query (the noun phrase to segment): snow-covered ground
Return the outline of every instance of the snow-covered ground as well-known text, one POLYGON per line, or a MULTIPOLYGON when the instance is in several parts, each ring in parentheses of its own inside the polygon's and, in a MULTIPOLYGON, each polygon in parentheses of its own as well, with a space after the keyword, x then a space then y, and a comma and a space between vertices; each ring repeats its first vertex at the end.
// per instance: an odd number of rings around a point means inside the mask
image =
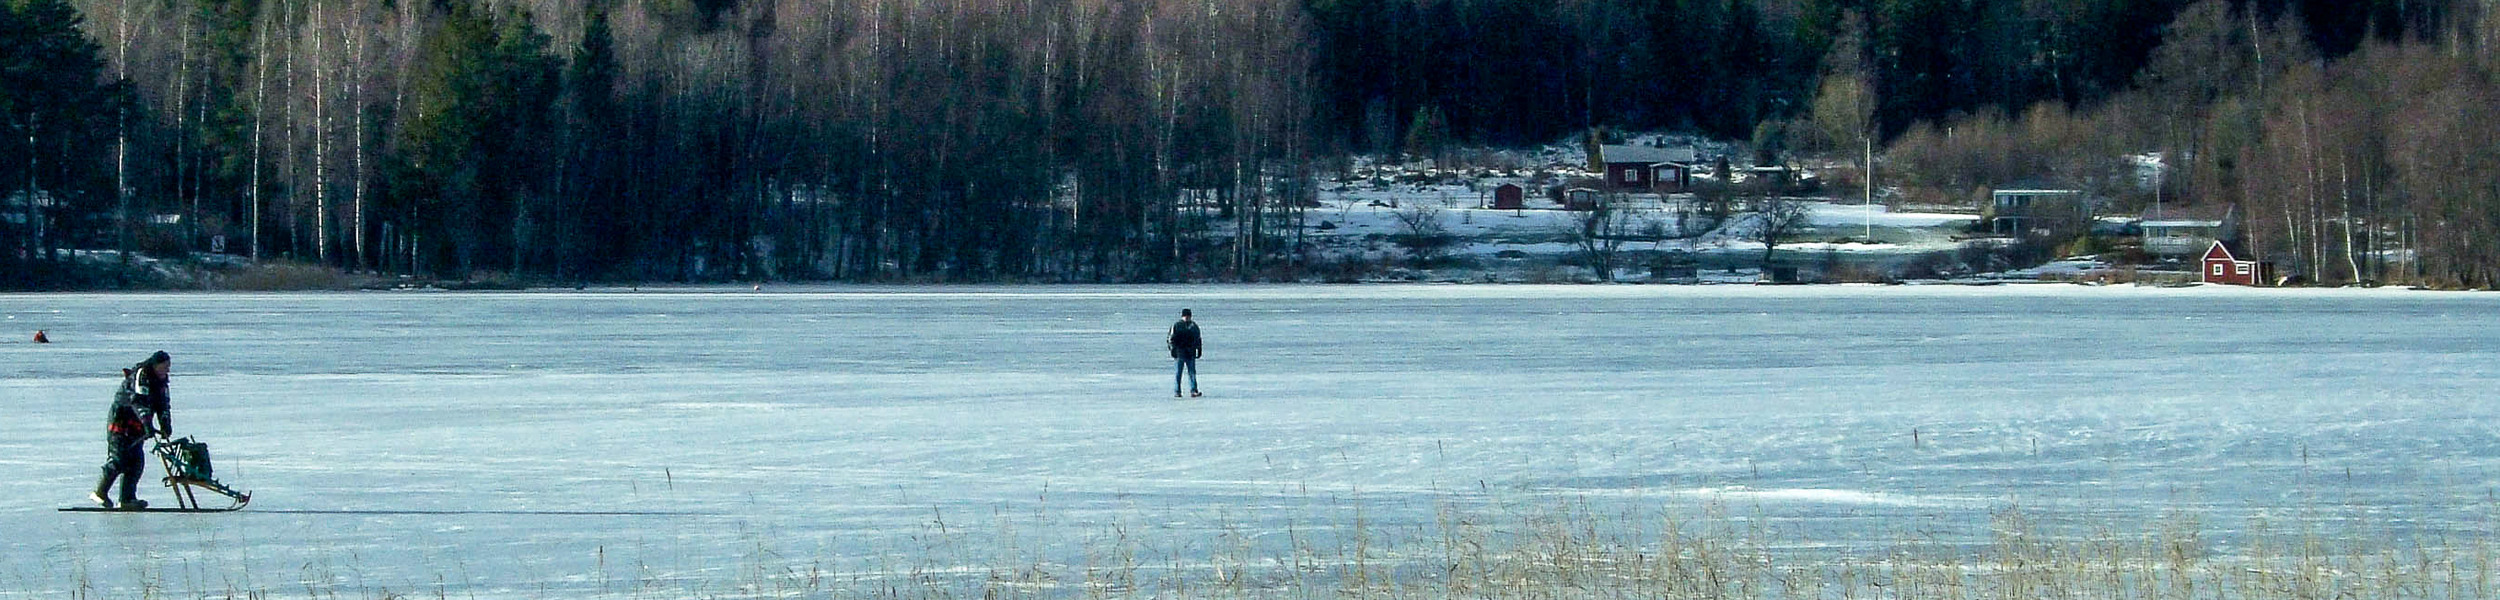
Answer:
MULTIPOLYGON (((1307 216, 1314 228, 1326 223, 1330 230, 1343 234, 1399 234, 1407 231, 1398 214, 1420 205, 1429 207, 1445 231, 1479 243, 1496 244, 1522 239, 1548 238, 1561 239, 1576 231, 1583 213, 1561 210, 1543 199, 1531 199, 1531 209, 1503 210, 1482 207, 1491 195, 1491 187, 1479 184, 1480 192, 1465 185, 1400 186, 1390 190, 1342 192, 1322 197, 1322 206, 1311 210, 1307 216)), ((1974 214, 1894 212, 1881 205, 1866 206, 1805 199, 1809 212, 1809 231, 1825 231, 1827 236, 1863 239, 1865 227, 1883 230, 1962 230, 1980 218, 1974 214)), ((1644 193, 1635 198, 1636 222, 1658 222, 1670 235, 1677 232, 1674 212, 1678 204, 1695 201, 1689 194, 1672 194, 1664 198, 1644 193)), ((1752 231, 1729 232, 1756 250, 1761 248, 1752 231)), ((1698 243, 1735 243, 1740 240, 1675 240, 1688 249, 1698 243)), ((1932 245, 1931 249, 1951 249, 1952 244, 1932 245)))
MULTIPOLYGON (((1369 167, 1370 178, 1325 184, 1318 205, 1307 212, 1305 234, 1325 256, 1360 256, 1369 260, 1396 260, 1405 256, 1391 237, 1415 232, 1407 220, 1429 219, 1459 242, 1449 253, 1477 257, 1505 256, 1532 259, 1535 266, 1566 261, 1581 249, 1575 243, 1585 213, 1563 210, 1543 193, 1562 177, 1590 177, 1566 163, 1544 166, 1545 180, 1516 171, 1480 171, 1435 183, 1393 182, 1393 175, 1418 173, 1412 169, 1369 167), (1519 183, 1528 190, 1524 210, 1489 209, 1496 186, 1519 183)), ((1921 254, 1956 251, 1963 244, 1959 237, 1981 218, 1977 214, 1893 211, 1884 206, 1800 197, 1808 209, 1809 224, 1782 244, 1783 251, 1816 260, 1826 256, 1886 264, 1902 262, 1921 254)), ((1740 213, 1723 225, 1710 222, 1694 194, 1641 194, 1620 196, 1630 218, 1621 251, 1686 252, 1717 267, 1757 267, 1764 247, 1753 214, 1740 213)), ((1506 265, 1479 263, 1473 269, 1494 273, 1496 279, 1517 280, 1517 273, 1503 274, 1506 265)), ((1641 264, 1629 264, 1621 277, 1643 278, 1641 264)))
POLYGON ((1596 512, 1713 504, 1843 557, 1917 535, 1950 542, 1986 539, 1993 514, 2014 507, 2059 527, 2130 529, 2166 514, 2193 513, 2217 540, 2258 519, 2335 514, 2406 540, 2489 532, 2500 447, 2498 296, 2394 291, 1918 286, 1212 286, 1069 288, 936 288, 253 295, 0 295, 0 479, 0 598, 188 596, 262 590, 281 596, 662 597, 770 595, 726 588, 753 575, 829 567, 847 578, 936 579, 1026 558, 1073 566, 1118 561, 1088 552, 1131 542, 1155 548, 1217 539, 1263 549, 1337 535, 1356 522, 1392 530, 1460 508, 1588 503, 1596 512), (114 371, 158 348, 175 355, 176 428, 213 444, 222 478, 258 496, 247 511, 217 515, 62 514, 94 480, 114 371), (1160 335, 1182 307, 1196 309, 1208 336, 1203 399, 1173 400, 1160 335), (39 328, 57 343, 24 343, 39 328))

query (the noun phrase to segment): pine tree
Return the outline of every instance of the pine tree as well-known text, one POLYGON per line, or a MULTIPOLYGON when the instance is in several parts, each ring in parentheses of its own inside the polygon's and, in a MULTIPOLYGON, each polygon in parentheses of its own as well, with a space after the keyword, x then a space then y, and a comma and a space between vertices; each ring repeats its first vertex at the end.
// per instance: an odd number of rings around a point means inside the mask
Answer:
POLYGON ((43 197, 60 204, 47 211, 35 206, 19 207, 29 211, 13 242, 26 256, 46 255, 98 229, 96 217, 109 212, 113 184, 109 167, 114 116, 127 105, 127 86, 106 79, 101 47, 80 30, 85 17, 63 0, 21 0, 0 5, 0 138, 0 157, 0 186, 0 199, 15 194, 28 201, 43 197))
POLYGON ((605 6, 592 6, 581 39, 565 72, 563 92, 567 119, 563 183, 559 196, 569 207, 561 217, 568 274, 578 277, 595 264, 619 261, 629 248, 623 243, 634 222, 649 218, 646 211, 625 204, 622 158, 610 144, 623 134, 618 124, 624 119, 615 93, 622 66, 617 59, 609 13, 605 6))
POLYGON ((412 81, 410 112, 393 161, 393 195, 416 215, 412 226, 421 238, 420 256, 448 262, 448 269, 437 266, 425 271, 467 277, 489 257, 520 253, 526 243, 521 229, 528 199, 542 191, 545 163, 538 137, 550 133, 550 109, 558 89, 557 60, 547 54, 548 38, 536 30, 527 14, 513 11, 496 18, 465 2, 447 3, 441 25, 421 42, 418 70, 412 81))

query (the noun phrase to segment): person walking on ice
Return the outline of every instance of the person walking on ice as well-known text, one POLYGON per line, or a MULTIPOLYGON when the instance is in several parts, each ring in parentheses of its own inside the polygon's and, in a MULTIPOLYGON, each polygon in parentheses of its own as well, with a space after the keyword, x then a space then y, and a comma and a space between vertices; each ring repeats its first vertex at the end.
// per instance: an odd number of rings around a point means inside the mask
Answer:
POLYGON ((1180 320, 1172 325, 1166 342, 1171 356, 1176 360, 1175 385, 1175 398, 1182 396, 1182 377, 1186 373, 1188 385, 1188 396, 1193 397, 1203 396, 1198 389, 1195 363, 1202 355, 1202 340, 1200 330, 1189 309, 1182 309, 1180 320))
POLYGON ((119 508, 135 510, 145 508, 148 504, 136 497, 136 488, 143 473, 145 454, 141 445, 149 435, 168 437, 172 432, 168 387, 171 356, 160 350, 140 363, 123 371, 124 379, 112 406, 108 422, 108 461, 102 468, 102 475, 89 499, 104 508, 116 508, 116 503, 106 497, 114 482, 119 479, 119 508))

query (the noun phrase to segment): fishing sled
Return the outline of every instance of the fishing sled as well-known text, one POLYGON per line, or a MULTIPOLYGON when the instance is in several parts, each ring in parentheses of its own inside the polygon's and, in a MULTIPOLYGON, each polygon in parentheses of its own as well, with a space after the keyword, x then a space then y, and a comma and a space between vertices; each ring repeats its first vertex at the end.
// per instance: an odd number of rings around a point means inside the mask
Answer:
POLYGON ((241 509, 251 500, 250 493, 233 490, 215 479, 207 444, 185 437, 155 442, 152 450, 164 468, 163 484, 173 490, 177 506, 161 508, 130 508, 74 507, 59 509, 68 512, 223 512, 241 509), (229 499, 231 505, 219 507, 204 507, 197 496, 201 490, 229 499))

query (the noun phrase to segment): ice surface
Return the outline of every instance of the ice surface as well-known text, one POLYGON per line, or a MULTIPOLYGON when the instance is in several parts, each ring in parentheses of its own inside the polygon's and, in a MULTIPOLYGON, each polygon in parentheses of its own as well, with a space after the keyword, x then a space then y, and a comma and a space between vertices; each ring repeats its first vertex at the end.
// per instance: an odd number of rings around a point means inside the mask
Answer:
POLYGON ((2486 530, 2500 448, 2498 296, 2402 292, 2088 287, 1207 286, 1064 288, 823 288, 783 291, 0 296, 0 473, 16 491, 0 499, 0 596, 62 597, 81 589, 130 598, 150 582, 177 590, 336 589, 466 597, 584 597, 651 580, 736 581, 739 570, 921 554, 982 567, 986 549, 931 550, 964 528, 1027 541, 1033 553, 1073 555, 1110 530, 1151 542, 1242 530, 1257 544, 1360 517, 1384 526, 1431 521, 1441 506, 1584 502, 1615 509, 1714 503, 1840 550, 1880 546, 1912 530, 1947 538, 1984 538, 1990 513, 2016 506, 2051 523, 2124 525, 2171 511, 2196 511, 2220 538, 2251 519, 2300 511, 2367 515, 2399 537, 2486 530), (175 425, 213 445, 222 479, 257 495, 246 512, 206 516, 54 513, 81 500, 102 459, 101 427, 117 370, 159 348, 175 355, 175 425), (1195 309, 1207 335, 1203 399, 1174 401, 1161 333, 1182 307, 1195 309), (57 344, 23 343, 42 328, 57 344))

